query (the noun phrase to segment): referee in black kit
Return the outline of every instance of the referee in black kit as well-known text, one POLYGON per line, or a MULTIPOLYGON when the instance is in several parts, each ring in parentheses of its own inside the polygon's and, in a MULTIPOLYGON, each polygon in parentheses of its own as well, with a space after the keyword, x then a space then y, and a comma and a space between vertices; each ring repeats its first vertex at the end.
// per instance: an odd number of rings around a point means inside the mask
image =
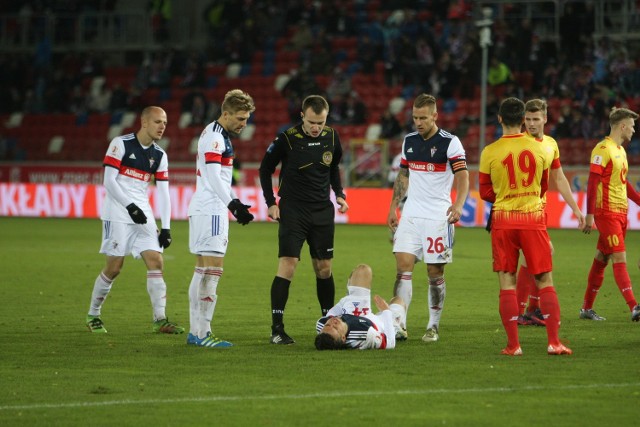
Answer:
POLYGON ((342 187, 339 166, 342 155, 342 149, 338 133, 332 128, 325 125, 329 110, 328 102, 320 95, 310 95, 302 102, 301 123, 279 134, 267 150, 260 166, 260 181, 270 218, 279 222, 279 258, 278 269, 271 287, 272 331, 270 342, 274 344, 294 344, 294 340, 285 333, 283 319, 291 281, 300 258, 303 243, 307 241, 316 277, 317 297, 324 317, 334 304, 335 288, 332 272, 332 263, 335 227, 334 219, 335 215, 334 206, 330 199, 330 185, 335 193, 340 212, 344 214, 348 209, 342 187), (279 178, 279 206, 273 193, 272 176, 279 162, 282 162, 279 178))

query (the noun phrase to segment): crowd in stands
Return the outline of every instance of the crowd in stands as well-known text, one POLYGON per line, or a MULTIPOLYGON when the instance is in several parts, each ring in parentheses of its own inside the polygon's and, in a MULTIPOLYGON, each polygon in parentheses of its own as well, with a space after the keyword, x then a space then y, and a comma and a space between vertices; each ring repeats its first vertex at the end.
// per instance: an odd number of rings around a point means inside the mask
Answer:
MULTIPOLYGON (((104 80, 97 87, 89 83, 97 76, 108 76, 111 65, 97 52, 51 53, 51 41, 43 37, 34 55, 0 53, 0 114, 41 114, 72 113, 81 118, 94 114, 119 115, 127 111, 138 111, 151 101, 161 105, 179 94, 181 111, 190 113, 191 125, 199 127, 216 117, 219 107, 206 90, 222 86, 226 64, 241 64, 237 85, 242 88, 242 77, 250 74, 265 76, 287 75, 278 95, 291 123, 298 120, 300 100, 309 93, 324 93, 331 103, 330 124, 351 125, 381 124, 384 137, 396 138, 411 128, 410 108, 390 112, 386 98, 382 108, 371 106, 369 94, 360 93, 355 82, 359 76, 377 76, 390 93, 406 99, 408 107, 415 96, 423 91, 437 96, 443 116, 457 115, 452 130, 464 139, 468 127, 477 124, 479 112, 459 109, 470 102, 478 106, 481 58, 472 0, 364 0, 309 2, 286 0, 213 0, 203 15, 209 35, 207 48, 200 51, 185 51, 171 47, 170 34, 165 31, 157 37, 168 48, 139 54, 133 80, 104 80), (288 58, 286 71, 279 63, 281 58, 288 58), (221 73, 212 76, 211 66, 221 73)), ((640 108, 640 72, 637 45, 594 36, 593 2, 566 2, 560 24, 559 42, 541 38, 536 27, 543 24, 534 20, 508 21, 500 16, 520 16, 521 5, 504 5, 501 15, 496 12, 488 73, 489 95, 486 107, 488 125, 495 124, 495 113, 502 97, 514 95, 524 99, 540 97, 550 100, 548 133, 557 138, 601 139, 608 131, 608 112, 613 105, 640 108)), ((55 1, 5 1, 0 13, 27 13, 33 20, 55 1)), ((153 1, 149 6, 169 20, 165 2, 153 1)), ((77 11, 88 2, 68 1, 63 3, 77 11)), ((97 2, 107 10, 118 9, 115 1, 97 2)), ((259 112, 261 99, 255 99, 259 112)))

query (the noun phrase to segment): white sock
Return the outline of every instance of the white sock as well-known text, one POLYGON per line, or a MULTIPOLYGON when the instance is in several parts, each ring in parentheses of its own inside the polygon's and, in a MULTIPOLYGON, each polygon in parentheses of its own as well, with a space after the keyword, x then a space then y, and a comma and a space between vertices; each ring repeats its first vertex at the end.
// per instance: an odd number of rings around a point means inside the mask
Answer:
MULTIPOLYGON (((395 296, 398 296, 402 298, 406 306, 406 312, 407 314, 411 302, 412 296, 412 272, 403 272, 397 274, 396 279, 395 296)), ((405 315, 405 321, 406 319, 406 313, 405 315)))
POLYGON ((190 323, 190 333, 197 336, 198 330, 198 320, 199 316, 198 301, 198 291, 200 284, 204 278, 204 272, 203 268, 199 267, 195 267, 194 272, 189 287, 189 301, 190 323))
POLYGON ((166 305, 166 284, 163 278, 163 274, 161 270, 147 270, 147 290, 151 301, 153 312, 154 321, 166 319, 165 309, 166 305))
POLYGON ((223 269, 219 267, 204 267, 204 280, 202 280, 198 289, 198 337, 202 338, 206 337, 207 333, 211 332, 211 323, 214 313, 217 300, 217 293, 216 295, 217 286, 223 272, 223 269))
POLYGON ((428 299, 429 309, 429 321, 427 327, 427 329, 434 326, 438 327, 440 321, 441 315, 445 300, 446 292, 446 285, 444 277, 443 276, 435 278, 429 278, 429 285, 428 299))
POLYGON ((110 280, 101 272, 94 282, 94 286, 91 299, 90 308, 88 314, 92 316, 101 316, 101 308, 112 287, 113 281, 114 280, 110 280))

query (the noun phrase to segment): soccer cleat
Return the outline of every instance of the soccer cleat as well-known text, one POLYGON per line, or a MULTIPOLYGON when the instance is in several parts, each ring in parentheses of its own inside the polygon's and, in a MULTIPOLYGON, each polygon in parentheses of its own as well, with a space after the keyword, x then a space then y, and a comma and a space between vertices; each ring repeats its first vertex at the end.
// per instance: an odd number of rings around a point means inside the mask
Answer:
POLYGON ((636 305, 633 309, 631 315, 631 320, 634 321, 640 321, 640 305, 636 305))
POLYGON ((518 317, 518 324, 521 325, 544 326, 546 326, 545 321, 540 309, 536 309, 534 312, 528 311, 524 313, 525 314, 518 317))
POLYGON ((218 338, 214 335, 209 332, 205 338, 201 339, 196 336, 191 335, 196 339, 194 345, 201 347, 216 348, 227 348, 233 346, 233 344, 227 341, 218 338))
POLYGON ((504 348, 501 352, 502 355, 513 356, 522 356, 523 354, 522 350, 520 346, 519 346, 515 348, 507 348, 509 347, 504 348))
POLYGON ((549 355, 570 355, 572 354, 572 350, 560 343, 559 343, 555 345, 549 345, 547 350, 549 355))
POLYGON ((153 332, 157 333, 172 334, 180 334, 184 333, 185 329, 183 327, 179 327, 176 323, 169 322, 167 318, 154 321, 153 326, 153 332))
MULTIPOLYGON (((588 320, 603 321, 607 319, 603 317, 598 315, 593 309, 581 309, 580 312, 580 319, 586 319, 588 320)), ((633 312, 632 314, 632 321, 633 319, 633 312)), ((639 316, 640 318, 640 312, 639 314, 638 312, 639 316)))
POLYGON ((94 333, 107 333, 107 330, 106 330, 102 321, 99 316, 97 316, 87 315, 86 320, 86 325, 91 332, 94 333))
POLYGON ((270 339, 270 343, 273 344, 288 345, 296 343, 290 336, 288 336, 284 330, 284 325, 278 325, 272 328, 272 334, 270 339))
POLYGON ((196 345, 198 341, 199 340, 197 336, 191 333, 188 333, 187 340, 187 345, 196 345))
POLYGON ((433 327, 427 329, 425 334, 424 335, 423 334, 422 341, 427 342, 433 342, 438 341, 439 337, 438 331, 438 327, 437 326, 433 326, 433 327))
POLYGON ((396 341, 406 341, 408 337, 408 334, 406 328, 404 328, 396 324, 395 329, 395 335, 396 341))

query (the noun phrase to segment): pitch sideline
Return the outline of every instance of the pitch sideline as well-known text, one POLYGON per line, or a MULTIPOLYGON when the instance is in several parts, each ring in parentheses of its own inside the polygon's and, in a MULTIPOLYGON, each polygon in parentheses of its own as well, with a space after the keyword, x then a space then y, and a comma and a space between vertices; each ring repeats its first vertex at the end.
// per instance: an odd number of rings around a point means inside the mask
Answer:
POLYGON ((47 403, 24 405, 6 405, 0 406, 0 411, 23 410, 61 409, 67 408, 134 405, 148 405, 174 403, 239 401, 264 400, 273 400, 277 399, 284 400, 329 398, 352 397, 382 396, 389 395, 418 395, 449 394, 488 393, 523 392, 550 390, 570 390, 635 387, 640 387, 640 382, 634 383, 602 384, 579 384, 554 387, 548 386, 506 387, 482 388, 456 389, 414 390, 380 391, 364 391, 319 393, 292 395, 240 396, 220 396, 168 399, 126 400, 116 400, 97 402, 47 403))

